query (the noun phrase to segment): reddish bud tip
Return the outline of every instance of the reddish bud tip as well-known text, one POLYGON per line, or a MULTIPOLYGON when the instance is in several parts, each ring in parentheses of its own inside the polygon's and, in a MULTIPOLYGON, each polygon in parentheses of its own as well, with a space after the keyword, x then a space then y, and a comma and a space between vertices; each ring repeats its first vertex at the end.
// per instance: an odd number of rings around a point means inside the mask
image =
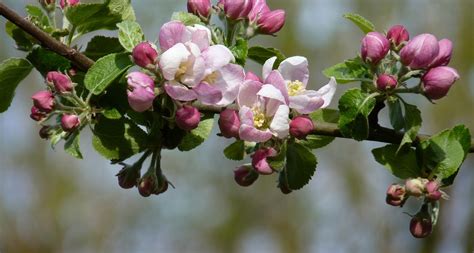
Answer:
POLYGON ((74 6, 80 3, 80 0, 60 0, 60 5, 61 9, 63 9, 69 6, 74 6))
POLYGON ((256 173, 252 166, 244 165, 243 166, 237 167, 234 171, 234 178, 235 182, 241 186, 246 187, 251 185, 258 179, 259 175, 260 174, 256 173))
POLYGON ((277 155, 277 153, 275 149, 271 148, 265 148, 255 151, 255 153, 251 156, 252 158, 252 165, 254 168, 259 174, 266 175, 272 174, 274 171, 273 169, 267 161, 267 157, 272 157, 277 155))
POLYGON ((300 115, 302 116, 298 116, 291 120, 290 124, 290 128, 289 131, 291 135, 292 136, 298 139, 303 139, 314 130, 314 125, 311 119, 311 118, 306 115, 300 115))
POLYGON ((80 120, 78 116, 73 114, 64 114, 61 119, 61 125, 63 130, 67 132, 69 132, 74 130, 78 127, 80 126, 80 120))
POLYGON ((54 102, 54 95, 49 91, 43 90, 45 91, 40 91, 35 93, 32 97, 33 103, 36 108, 42 112, 48 113, 52 111, 53 110, 54 102))
POLYGON ((415 36, 412 40, 410 40, 407 44, 400 52, 400 58, 402 63, 412 69, 423 69, 429 67, 431 63, 435 60, 439 53, 439 45, 437 40, 435 36, 430 34, 423 34, 415 36))
POLYGON ((397 77, 393 75, 383 74, 378 76, 376 83, 379 90, 383 91, 396 88, 398 81, 397 82, 397 77))
POLYGON ((393 184, 388 187, 387 192, 386 199, 386 203, 393 206, 403 206, 403 205, 406 200, 406 194, 405 187, 397 184, 393 184))
POLYGON ((57 93, 64 93, 69 92, 73 90, 73 84, 70 78, 66 75, 61 73, 61 72, 54 71, 52 72, 48 72, 46 79, 47 83, 53 86, 57 93))
POLYGON ((387 33, 387 39, 391 41, 395 46, 399 46, 402 43, 409 40, 409 33, 406 28, 402 25, 395 25, 391 27, 387 33))
POLYGON ((442 98, 447 95, 451 87, 460 77, 456 70, 450 67, 444 66, 439 66, 441 67, 436 67, 429 70, 422 78, 423 86, 425 95, 429 98, 434 100, 442 98))
POLYGON ((361 52, 362 59, 366 62, 374 64, 378 64, 387 54, 390 48, 390 44, 387 38, 381 34, 377 32, 370 32, 362 39, 361 52))
POLYGON ((224 11, 226 15, 229 19, 235 20, 247 18, 252 8, 253 4, 253 0, 223 0, 218 3, 224 6, 224 11))
POLYGON ((220 113, 220 117, 218 121, 218 124, 222 135, 227 138, 239 138, 240 119, 239 116, 238 112, 235 110, 230 109, 226 109, 220 113))
POLYGON ((190 106, 186 105, 176 111, 176 123, 178 127, 184 130, 189 131, 190 131, 198 127, 200 120, 201 115, 197 108, 190 106))
POLYGON ((135 63, 137 65, 141 67, 150 69, 154 69, 158 58, 158 54, 157 50, 155 46, 149 42, 144 42, 140 43, 136 46, 135 47, 132 52, 132 56, 135 63))
POLYGON ((210 16, 211 12, 211 1, 209 0, 188 0, 187 5, 188 12, 193 14, 197 16, 201 16, 202 17, 207 18, 210 16))
POLYGON ((285 23, 286 15, 284 10, 277 10, 272 11, 264 13, 263 13, 257 21, 258 28, 260 33, 265 34, 271 35, 281 30, 285 23))

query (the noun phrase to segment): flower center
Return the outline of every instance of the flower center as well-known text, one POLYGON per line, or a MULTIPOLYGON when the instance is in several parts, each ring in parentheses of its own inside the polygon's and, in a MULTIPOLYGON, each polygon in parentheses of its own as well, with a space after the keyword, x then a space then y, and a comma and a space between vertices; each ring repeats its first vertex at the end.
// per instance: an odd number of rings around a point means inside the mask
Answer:
POLYGON ((304 85, 301 81, 297 80, 288 83, 288 93, 290 96, 294 96, 299 94, 300 93, 306 89, 304 89, 304 85))
POLYGON ((181 63, 179 68, 178 69, 176 73, 176 78, 178 79, 187 72, 187 63, 183 62, 185 63, 181 63))
POLYGON ((208 83, 209 84, 213 84, 217 81, 218 77, 218 75, 217 71, 215 71, 205 77, 203 81, 208 83))
POLYGON ((254 126, 258 129, 263 129, 267 128, 267 120, 264 113, 260 108, 256 107, 254 107, 253 109, 252 107, 254 126))

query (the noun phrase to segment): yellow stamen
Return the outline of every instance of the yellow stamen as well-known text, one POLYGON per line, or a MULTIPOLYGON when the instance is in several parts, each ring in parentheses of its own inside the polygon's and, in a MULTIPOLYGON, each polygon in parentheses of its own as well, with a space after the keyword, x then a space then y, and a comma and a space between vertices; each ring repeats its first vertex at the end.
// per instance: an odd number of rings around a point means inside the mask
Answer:
POLYGON ((178 69, 176 73, 176 77, 177 79, 183 75, 187 72, 187 63, 182 63, 178 69))
POLYGON ((209 84, 213 84, 217 81, 218 75, 219 74, 215 71, 205 77, 203 81, 208 83, 209 84))
POLYGON ((304 89, 304 85, 301 81, 297 80, 288 83, 288 93, 290 96, 294 96, 299 94, 300 93, 306 89, 304 89))
POLYGON ((259 108, 255 107, 252 109, 253 115, 254 126, 258 129, 263 129, 267 127, 267 120, 264 113, 259 109, 259 108))

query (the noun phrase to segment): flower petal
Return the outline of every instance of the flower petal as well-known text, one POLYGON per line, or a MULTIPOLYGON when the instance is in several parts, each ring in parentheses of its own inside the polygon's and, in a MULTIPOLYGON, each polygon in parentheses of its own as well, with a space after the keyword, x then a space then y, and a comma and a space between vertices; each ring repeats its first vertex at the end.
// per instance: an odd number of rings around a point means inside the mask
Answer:
POLYGON ((253 114, 250 108, 245 106, 240 109, 239 113, 241 121, 241 125, 239 131, 239 135, 242 140, 253 142, 264 142, 272 138, 273 135, 272 135, 271 131, 267 129, 262 131, 254 127, 253 122, 253 114))
POLYGON ((239 107, 247 106, 248 107, 253 107, 254 104, 257 103, 258 99, 257 93, 261 88, 263 84, 257 81, 250 80, 246 80, 242 85, 240 88, 237 100, 239 107))
POLYGON ((260 90, 258 91, 257 95, 263 97, 267 98, 274 99, 282 103, 282 104, 286 104, 286 102, 285 98, 282 94, 281 91, 274 86, 270 84, 264 84, 260 90))
POLYGON ((326 108, 331 102, 336 91, 337 87, 337 83, 335 78, 333 77, 331 77, 329 83, 322 87, 317 91, 318 96, 319 96, 324 100, 324 104, 320 107, 322 108, 326 108))
POLYGON ((165 79, 168 80, 174 80, 177 72, 181 65, 181 64, 186 62, 191 54, 183 43, 178 43, 162 54, 160 58, 159 65, 165 79))
POLYGON ((294 81, 298 80, 301 81, 304 85, 305 89, 309 79, 309 77, 308 60, 304 57, 299 56, 296 56, 288 58, 281 63, 278 69, 286 81, 294 81))
POLYGON ((289 133, 289 125, 290 121, 289 116, 289 107, 285 105, 280 105, 277 110, 270 125, 270 130, 274 133, 276 137, 282 139, 287 137, 289 133))
POLYGON ((281 93, 285 99, 285 101, 284 101, 287 105, 289 102, 289 97, 287 87, 285 81, 279 71, 275 70, 273 70, 266 78, 264 83, 266 84, 270 84, 277 88, 281 93))
POLYGON ((187 30, 185 25, 179 21, 170 21, 162 26, 160 30, 159 37, 160 46, 162 51, 165 51, 179 43, 185 43, 191 39, 191 33, 187 30))
POLYGON ((197 95, 197 99, 204 104, 211 105, 217 104, 222 98, 223 96, 221 91, 218 87, 203 82, 193 88, 197 95))
POLYGON ((173 81, 165 83, 164 87, 167 94, 172 98, 176 100, 183 101, 191 101, 196 99, 197 97, 196 93, 185 86, 177 82, 173 81))
POLYGON ((275 56, 270 58, 264 63, 263 67, 262 74, 263 79, 267 79, 268 75, 273 71, 273 66, 278 57, 275 56))
POLYGON ((231 51, 226 47, 222 45, 214 45, 205 50, 202 54, 202 56, 205 60, 207 69, 206 70, 206 75, 212 74, 213 72, 230 63, 234 61, 235 59, 231 51))
POLYGON ((291 108, 302 114, 309 114, 322 107, 324 103, 324 100, 320 97, 319 96, 311 97, 305 94, 304 94, 299 95, 290 97, 290 108, 291 108))
POLYGON ((192 42, 198 45, 201 51, 203 51, 209 47, 211 42, 211 33, 209 29, 202 25, 196 24, 193 26, 188 26, 187 29, 191 34, 191 42, 192 42))
POLYGON ((218 73, 216 81, 214 84, 222 93, 222 100, 215 104, 219 106, 224 106, 228 105, 232 103, 236 100, 240 88, 244 82, 245 74, 244 69, 240 65, 232 64, 228 64, 217 71, 218 73))

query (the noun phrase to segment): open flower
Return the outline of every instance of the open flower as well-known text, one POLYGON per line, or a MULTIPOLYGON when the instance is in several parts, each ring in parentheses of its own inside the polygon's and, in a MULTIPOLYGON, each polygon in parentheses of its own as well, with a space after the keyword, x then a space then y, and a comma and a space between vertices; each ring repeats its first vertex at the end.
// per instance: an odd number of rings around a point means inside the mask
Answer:
POLYGON ((220 45, 210 45, 210 31, 204 26, 196 25, 193 27, 187 27, 181 22, 174 21, 168 23, 163 26, 160 32, 160 45, 165 52, 161 55, 160 62, 160 67, 166 80, 165 89, 168 95, 174 99, 182 101, 191 101, 196 99, 205 104, 221 106, 225 106, 232 103, 236 99, 239 87, 243 82, 245 76, 243 68, 235 64, 231 64, 235 59, 232 53, 227 47, 220 45))
MULTIPOLYGON (((288 100, 289 107, 302 114, 308 114, 318 109, 327 107, 330 103, 335 93, 337 84, 335 79, 331 78, 329 83, 316 91, 306 89, 308 83, 309 77, 308 61, 305 57, 295 56, 285 60, 279 65, 278 70, 279 75, 273 75, 273 82, 281 85, 282 81, 284 86, 281 90, 283 94, 288 100)), ((277 57, 272 57, 263 65, 263 78, 265 79, 269 77, 277 57)))

